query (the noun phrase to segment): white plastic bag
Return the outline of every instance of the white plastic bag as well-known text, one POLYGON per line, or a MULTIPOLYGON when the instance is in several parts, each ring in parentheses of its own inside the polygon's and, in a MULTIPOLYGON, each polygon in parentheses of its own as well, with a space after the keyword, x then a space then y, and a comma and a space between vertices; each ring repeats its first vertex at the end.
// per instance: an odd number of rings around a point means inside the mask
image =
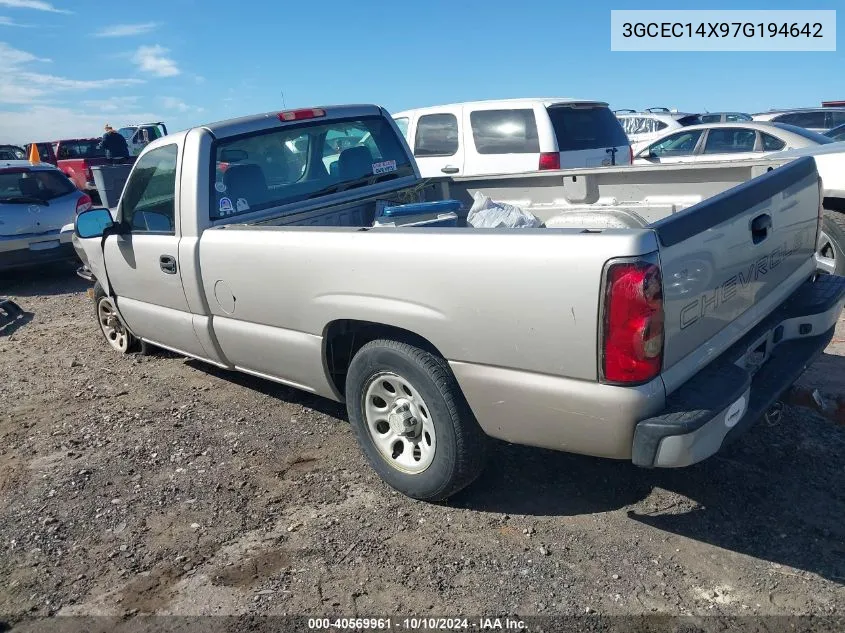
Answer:
POLYGON ((468 214, 467 219, 468 224, 475 228, 538 228, 543 224, 536 216, 518 207, 509 204, 496 202, 478 191, 474 195, 474 202, 468 214))

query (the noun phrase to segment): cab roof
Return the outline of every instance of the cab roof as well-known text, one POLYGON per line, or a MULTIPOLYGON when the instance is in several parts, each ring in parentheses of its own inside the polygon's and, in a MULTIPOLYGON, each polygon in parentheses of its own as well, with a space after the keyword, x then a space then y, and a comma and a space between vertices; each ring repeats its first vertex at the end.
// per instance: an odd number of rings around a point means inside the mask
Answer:
POLYGON ((283 112, 291 110, 308 109, 320 109, 325 111, 326 115, 312 121, 329 121, 338 119, 369 116, 389 115, 379 106, 372 104, 351 104, 347 105, 313 106, 308 108, 297 108, 281 109, 274 111, 215 122, 197 127, 209 131, 216 137, 220 138, 258 131, 273 127, 282 127, 302 122, 298 121, 282 122, 278 116, 283 112))

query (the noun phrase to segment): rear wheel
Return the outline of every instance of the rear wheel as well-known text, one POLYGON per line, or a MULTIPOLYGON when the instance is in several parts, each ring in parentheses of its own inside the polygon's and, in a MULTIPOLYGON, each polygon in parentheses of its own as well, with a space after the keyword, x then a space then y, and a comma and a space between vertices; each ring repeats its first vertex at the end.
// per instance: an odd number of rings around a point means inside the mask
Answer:
POLYGON ((845 215, 838 212, 825 210, 823 216, 822 225, 817 246, 817 266, 820 271, 827 274, 845 275, 845 215))
POLYGON ((98 281, 94 288, 95 313, 102 333, 110 346, 116 351, 124 355, 132 351, 138 346, 138 341, 129 331, 123 323, 118 314, 112 298, 108 296, 98 281))
POLYGON ((351 361, 346 380, 346 396, 349 418, 359 444, 372 467, 386 483, 409 497, 430 501, 445 499, 471 483, 483 469, 487 439, 471 412, 446 361, 432 353, 409 344, 392 340, 377 340, 364 345, 351 361))

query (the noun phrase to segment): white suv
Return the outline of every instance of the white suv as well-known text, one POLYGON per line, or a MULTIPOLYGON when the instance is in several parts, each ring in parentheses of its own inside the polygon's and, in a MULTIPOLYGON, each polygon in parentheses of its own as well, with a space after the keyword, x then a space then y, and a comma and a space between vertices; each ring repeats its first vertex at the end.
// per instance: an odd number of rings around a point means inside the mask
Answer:
POLYGON ((392 116, 408 141, 423 178, 446 175, 463 176, 522 173, 544 170, 631 164, 632 157, 630 144, 620 124, 604 102, 559 98, 535 98, 468 102, 409 110, 396 113, 392 116))

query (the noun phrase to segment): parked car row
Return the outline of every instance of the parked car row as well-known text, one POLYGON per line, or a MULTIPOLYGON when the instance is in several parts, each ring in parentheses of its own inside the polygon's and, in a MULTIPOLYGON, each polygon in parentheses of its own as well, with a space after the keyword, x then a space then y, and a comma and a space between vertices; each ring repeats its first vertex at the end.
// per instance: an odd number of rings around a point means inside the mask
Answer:
POLYGON ((651 163, 668 163, 723 160, 736 160, 789 149, 813 146, 834 142, 829 137, 797 127, 780 123, 760 123, 751 121, 739 123, 717 123, 686 126, 680 130, 663 134, 635 154, 634 164, 651 163))
POLYGON ((638 111, 631 109, 618 109, 613 111, 622 124, 625 131, 637 150, 646 144, 668 133, 688 126, 713 123, 732 123, 753 121, 779 123, 802 128, 819 133, 824 133, 845 124, 845 107, 831 107, 773 110, 752 114, 740 112, 713 112, 695 113, 674 111, 664 107, 638 111))

